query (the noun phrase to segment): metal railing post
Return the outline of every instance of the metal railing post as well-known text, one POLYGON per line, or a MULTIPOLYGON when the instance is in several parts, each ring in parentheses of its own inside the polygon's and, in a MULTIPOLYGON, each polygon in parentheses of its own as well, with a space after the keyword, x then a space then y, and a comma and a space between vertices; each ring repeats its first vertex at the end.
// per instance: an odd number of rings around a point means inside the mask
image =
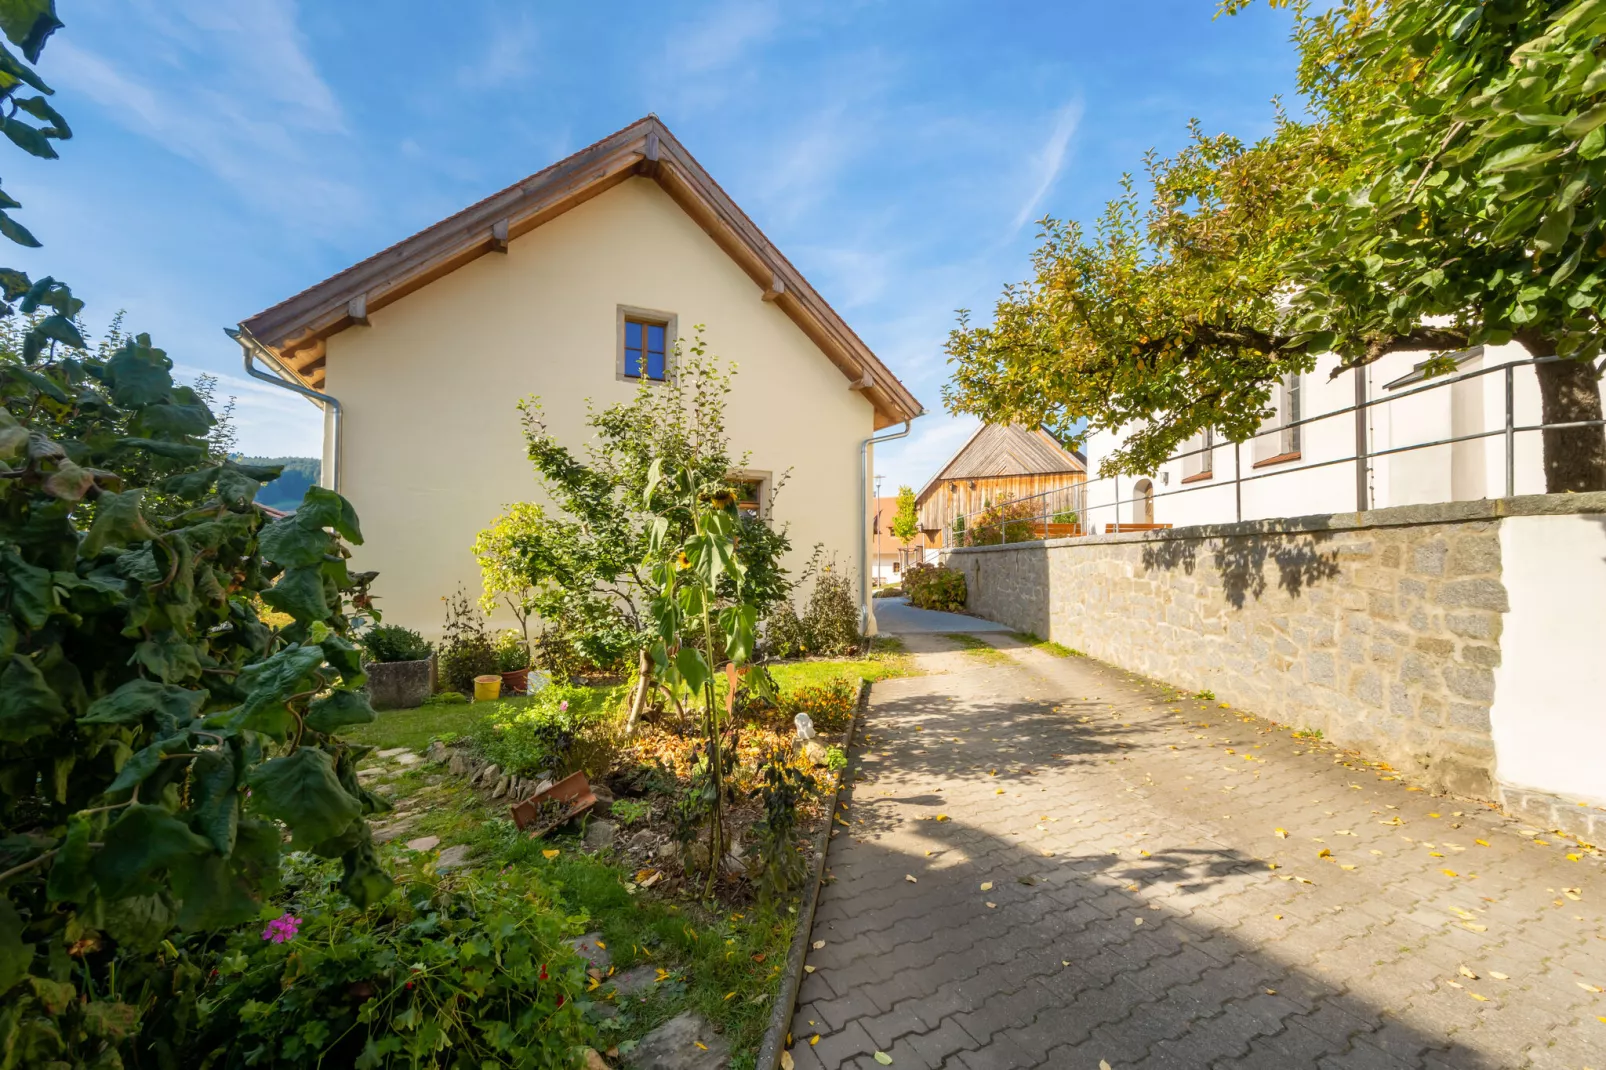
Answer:
POLYGON ((1234 441, 1234 474, 1236 518, 1237 522, 1242 522, 1241 467, 1241 443, 1234 441))
POLYGON ((1368 473, 1367 454, 1368 450, 1365 365, 1357 364, 1354 369, 1355 417, 1356 512, 1365 512, 1368 508, 1368 473))
POLYGON ((1514 367, 1508 363, 1505 367, 1504 375, 1505 417, 1504 435, 1505 453, 1505 496, 1509 498, 1515 495, 1515 459, 1514 455, 1515 439, 1514 398, 1514 367))

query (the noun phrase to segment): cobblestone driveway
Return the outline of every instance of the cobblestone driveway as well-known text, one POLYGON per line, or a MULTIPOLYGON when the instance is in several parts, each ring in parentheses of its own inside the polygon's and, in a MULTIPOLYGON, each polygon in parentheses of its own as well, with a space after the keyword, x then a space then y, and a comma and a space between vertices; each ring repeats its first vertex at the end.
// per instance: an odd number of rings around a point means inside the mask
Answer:
POLYGON ((1427 794, 1326 746, 1201 700, 1166 701, 1164 691, 1090 659, 1062 659, 992 634, 993 649, 967 653, 940 636, 907 636, 929 675, 878 683, 853 762, 854 788, 828 859, 834 881, 823 890, 805 979, 792 1031, 797 1068, 875 1067, 879 1050, 898 1068, 1148 1067, 1606 1068, 1606 884, 1597 855, 1471 803, 1427 794))

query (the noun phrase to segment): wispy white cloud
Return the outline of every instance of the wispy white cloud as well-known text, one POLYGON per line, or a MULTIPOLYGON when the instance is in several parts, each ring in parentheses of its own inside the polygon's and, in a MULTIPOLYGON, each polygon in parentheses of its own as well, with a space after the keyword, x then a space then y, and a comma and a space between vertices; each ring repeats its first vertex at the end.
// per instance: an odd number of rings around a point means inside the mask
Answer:
POLYGON ((467 88, 478 90, 498 88, 524 79, 534 71, 533 62, 540 39, 537 26, 527 9, 511 15, 499 13, 492 19, 486 35, 489 43, 483 53, 459 71, 459 82, 467 88))
POLYGON ((127 128, 200 165, 235 188, 243 198, 278 215, 325 220, 354 217, 364 204, 359 189, 337 177, 341 146, 349 130, 337 98, 319 74, 296 23, 296 8, 289 0, 242 0, 227 4, 184 0, 166 5, 138 4, 123 10, 118 30, 121 46, 114 54, 91 51, 66 38, 51 42, 47 72, 63 91, 87 96, 127 128))
POLYGON ((1031 192, 1021 205, 1012 223, 1010 232, 1011 238, 1034 218, 1041 203, 1053 190, 1065 167, 1072 139, 1082 118, 1083 108, 1080 99, 1073 99, 1063 106, 1056 114, 1052 131, 1032 158, 1029 171, 1031 192))
POLYGON ((320 409, 301 396, 259 381, 180 362, 174 366, 175 379, 191 381, 200 374, 210 374, 218 379, 215 408, 220 408, 230 397, 236 402, 233 421, 240 450, 249 456, 322 456, 323 417, 320 409))
POLYGON ((958 450, 981 423, 973 417, 954 417, 941 412, 936 412, 917 420, 908 438, 892 442, 877 448, 875 459, 876 474, 884 477, 884 486, 892 494, 898 486, 907 485, 918 491, 958 450))
POLYGON ((674 46, 670 54, 669 66, 679 74, 706 74, 726 69, 739 63, 756 47, 768 42, 780 25, 780 12, 777 4, 768 1, 731 0, 703 18, 692 23, 673 35, 674 46))

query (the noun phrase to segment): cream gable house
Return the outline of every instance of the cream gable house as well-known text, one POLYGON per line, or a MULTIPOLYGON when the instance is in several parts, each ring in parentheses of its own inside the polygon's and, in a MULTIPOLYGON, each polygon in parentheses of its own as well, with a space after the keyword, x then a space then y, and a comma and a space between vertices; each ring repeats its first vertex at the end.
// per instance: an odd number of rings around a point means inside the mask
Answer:
POLYGON ((795 566, 819 543, 863 577, 868 549, 868 499, 875 432, 896 424, 903 434, 922 406, 722 190, 655 116, 647 118, 239 324, 247 370, 307 395, 325 409, 323 482, 352 500, 367 538, 354 563, 382 574, 375 588, 388 620, 435 634, 442 615, 440 599, 462 583, 477 593, 480 578, 470 549, 476 534, 510 502, 542 499, 524 448, 516 401, 539 394, 551 430, 573 449, 584 446, 587 400, 601 406, 630 398, 641 378, 662 379, 676 343, 702 324, 711 352, 740 367, 727 402, 727 428, 735 452, 751 455, 743 478, 768 482, 790 472, 773 517, 790 526, 795 566))

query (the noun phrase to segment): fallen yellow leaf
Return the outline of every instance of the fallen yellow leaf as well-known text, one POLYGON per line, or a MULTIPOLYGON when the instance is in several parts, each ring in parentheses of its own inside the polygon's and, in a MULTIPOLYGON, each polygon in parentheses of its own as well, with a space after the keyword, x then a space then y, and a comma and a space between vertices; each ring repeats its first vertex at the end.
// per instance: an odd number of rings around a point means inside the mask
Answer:
POLYGON ((708 1047, 699 1041, 694 1041, 695 1046, 701 1050, 705 1051, 709 1050, 708 1047))
POLYGON ((795 1062, 793 1057, 789 1051, 782 1050, 779 1062, 780 1070, 795 1070, 795 1062))
POLYGON ((1477 974, 1463 963, 1457 968, 1460 975, 1473 980, 1479 979, 1477 974))
POLYGON ((722 998, 726 1001, 728 1001, 736 996, 736 992, 732 991, 722 998))
POLYGON ((814 1034, 809 1040, 809 1044, 812 1046, 817 1044, 820 1038, 820 1034, 814 1034))
POLYGON ((1289 834, 1285 829, 1279 827, 1274 830, 1276 835, 1280 838, 1287 838, 1289 834))
POLYGON ((980 890, 984 891, 990 891, 994 886, 993 882, 989 881, 980 884, 980 890))
POLYGON ((816 971, 816 967, 809 965, 805 965, 804 968, 805 972, 811 974, 816 971))
POLYGON ((1318 851, 1317 856, 1319 858, 1328 858, 1332 856, 1330 849, 1324 847, 1318 851))
POLYGON ((1489 842, 1485 840, 1481 839, 1475 839, 1475 843, 1482 846, 1487 847, 1491 846, 1489 842))
POLYGON ((885 1065, 892 1065, 893 1061, 891 1057, 884 1052, 878 1050, 873 1053, 873 1057, 878 1064, 885 1065))
POLYGON ((989 901, 985 903, 987 908, 992 909, 996 909, 997 905, 996 903, 989 901))
POLYGON ((917 883, 917 880, 914 876, 906 874, 905 880, 910 883, 917 883))
POLYGON ((1499 980, 1509 980, 1509 975, 1498 971, 1490 971, 1489 977, 1499 980))
POLYGON ((1446 876, 1454 878, 1459 876, 1458 872, 1448 869, 1442 869, 1441 872, 1446 876))
POLYGON ((816 940, 811 945, 813 949, 818 950, 823 948, 827 943, 823 940, 816 940))
POLYGON ((561 853, 559 849, 542 850, 543 857, 550 860, 557 857, 561 853))

